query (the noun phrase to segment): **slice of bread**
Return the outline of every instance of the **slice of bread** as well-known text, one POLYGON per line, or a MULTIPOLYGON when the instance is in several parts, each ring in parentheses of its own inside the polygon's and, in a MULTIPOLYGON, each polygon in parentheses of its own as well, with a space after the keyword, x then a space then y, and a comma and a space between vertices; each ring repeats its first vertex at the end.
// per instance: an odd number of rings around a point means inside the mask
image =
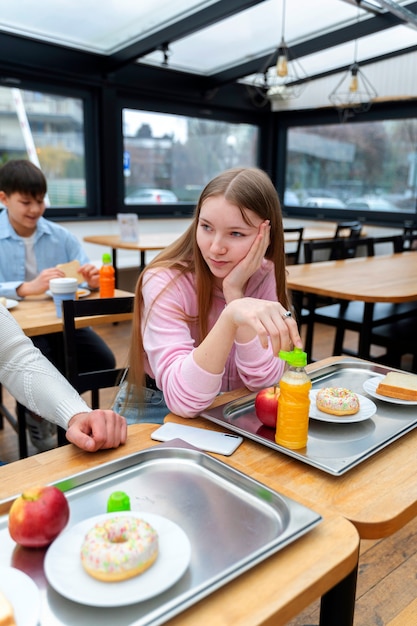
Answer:
POLYGON ((7 305, 7 298, 1 296, 0 298, 0 302, 5 308, 7 305))
POLYGON ((401 373, 399 372, 389 372, 380 382, 377 387, 376 392, 381 395, 389 397, 411 401, 417 401, 417 375, 401 373))
POLYGON ((79 284, 85 281, 81 273, 79 273, 80 262, 77 260, 69 262, 56 265, 57 268, 63 271, 66 277, 72 278, 76 278, 79 284))
POLYGON ((4 594, 0 590, 0 626, 16 626, 16 622, 15 620, 13 608, 11 604, 4 594))

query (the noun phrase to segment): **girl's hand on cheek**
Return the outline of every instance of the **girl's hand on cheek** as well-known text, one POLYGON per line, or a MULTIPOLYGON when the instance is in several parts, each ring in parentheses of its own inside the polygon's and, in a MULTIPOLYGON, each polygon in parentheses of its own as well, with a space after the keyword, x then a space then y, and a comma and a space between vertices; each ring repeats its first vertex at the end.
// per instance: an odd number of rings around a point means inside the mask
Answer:
POLYGON ((270 222, 266 220, 260 224, 259 231, 252 245, 247 254, 235 267, 223 281, 223 291, 227 302, 237 298, 243 297, 244 288, 250 277, 260 268, 270 241, 270 222))

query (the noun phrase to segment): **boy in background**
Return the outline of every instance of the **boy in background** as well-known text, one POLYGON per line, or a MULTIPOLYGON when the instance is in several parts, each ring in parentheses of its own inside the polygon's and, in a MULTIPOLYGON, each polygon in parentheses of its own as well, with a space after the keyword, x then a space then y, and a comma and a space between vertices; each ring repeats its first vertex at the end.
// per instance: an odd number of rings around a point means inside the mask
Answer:
MULTIPOLYGON (((11 160, 0 168, 0 201, 7 209, 0 212, 0 296, 20 300, 28 296, 44 294, 49 288, 49 281, 53 278, 63 277, 64 273, 55 265, 76 260, 80 262, 79 270, 89 288, 97 289, 99 285, 99 271, 89 260, 76 237, 63 227, 44 218, 47 183, 42 171, 28 160, 11 160)), ((112 369, 115 365, 115 358, 107 344, 90 328, 77 329, 77 347, 80 371, 91 371, 97 369, 112 369)), ((56 446, 51 429, 51 423, 27 410, 26 419, 32 443, 40 452, 56 446)), ((65 368, 63 357, 63 339, 62 332, 33 337, 33 342, 48 359, 64 374, 65 368)))

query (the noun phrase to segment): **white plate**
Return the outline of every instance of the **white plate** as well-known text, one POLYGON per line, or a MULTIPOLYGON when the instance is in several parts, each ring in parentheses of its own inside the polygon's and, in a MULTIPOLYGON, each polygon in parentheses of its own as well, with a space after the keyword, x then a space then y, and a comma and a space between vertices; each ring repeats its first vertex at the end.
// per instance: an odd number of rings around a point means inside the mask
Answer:
POLYGON ((6 299, 6 307, 7 309, 11 309, 18 305, 18 301, 13 299, 6 299))
POLYGON ((18 569, 5 566, 0 566, 0 589, 9 601, 13 607, 17 626, 35 626, 39 623, 41 603, 40 591, 35 583, 29 576, 18 569))
POLYGON ((158 533, 159 541, 159 554, 154 564, 137 577, 118 582, 101 582, 87 574, 81 564, 80 552, 82 543, 86 534, 97 522, 102 521, 116 514, 105 514, 86 519, 60 534, 50 546, 45 556, 44 569, 47 580, 57 592, 69 599, 85 605, 101 607, 114 607, 132 604, 143 601, 163 592, 174 584, 183 575, 189 564, 191 556, 191 547, 188 537, 180 527, 169 519, 153 514, 129 511, 116 513, 119 515, 132 515, 143 519, 152 525, 158 533))
POLYGON ((376 399, 395 404, 406 405, 412 406, 413 405, 417 405, 417 401, 412 401, 401 399, 393 398, 379 394, 376 391, 378 385, 384 376, 381 375, 368 379, 363 383, 363 387, 364 391, 376 399))
MULTIPOLYGON (((83 288, 78 288, 77 291, 77 297, 79 298, 83 298, 89 295, 90 295, 91 291, 89 289, 83 288)), ((52 297, 52 294, 50 290, 47 290, 46 293, 48 296, 52 297)))
POLYGON ((310 393, 311 404, 310 405, 310 417, 320 421, 336 423, 351 423, 360 422, 368 419, 376 413, 376 406, 374 402, 360 394, 356 394, 358 397, 360 405, 360 409, 356 414, 339 416, 328 414, 319 410, 316 405, 316 397, 318 390, 312 390, 310 393))
POLYGON ((83 298, 89 295, 90 295, 91 291, 89 289, 83 288, 78 288, 77 291, 77 297, 79 298, 83 298))

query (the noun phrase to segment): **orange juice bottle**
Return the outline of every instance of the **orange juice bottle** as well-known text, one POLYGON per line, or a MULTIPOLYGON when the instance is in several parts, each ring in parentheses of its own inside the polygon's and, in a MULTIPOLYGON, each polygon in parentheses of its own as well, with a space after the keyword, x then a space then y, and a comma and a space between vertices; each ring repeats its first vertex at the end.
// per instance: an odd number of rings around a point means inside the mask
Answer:
POLYGON ((99 286, 100 298, 109 298, 114 297, 115 285, 115 271, 111 261, 111 255, 108 253, 104 253, 102 257, 103 264, 100 270, 99 286))
POLYGON ((288 362, 289 367, 281 378, 279 385, 280 389, 279 408, 275 439, 276 443, 290 449, 298 449, 303 448, 307 445, 310 401, 309 394, 312 384, 304 368, 307 363, 307 355, 299 348, 295 348, 292 352, 279 351, 279 357, 288 362))

